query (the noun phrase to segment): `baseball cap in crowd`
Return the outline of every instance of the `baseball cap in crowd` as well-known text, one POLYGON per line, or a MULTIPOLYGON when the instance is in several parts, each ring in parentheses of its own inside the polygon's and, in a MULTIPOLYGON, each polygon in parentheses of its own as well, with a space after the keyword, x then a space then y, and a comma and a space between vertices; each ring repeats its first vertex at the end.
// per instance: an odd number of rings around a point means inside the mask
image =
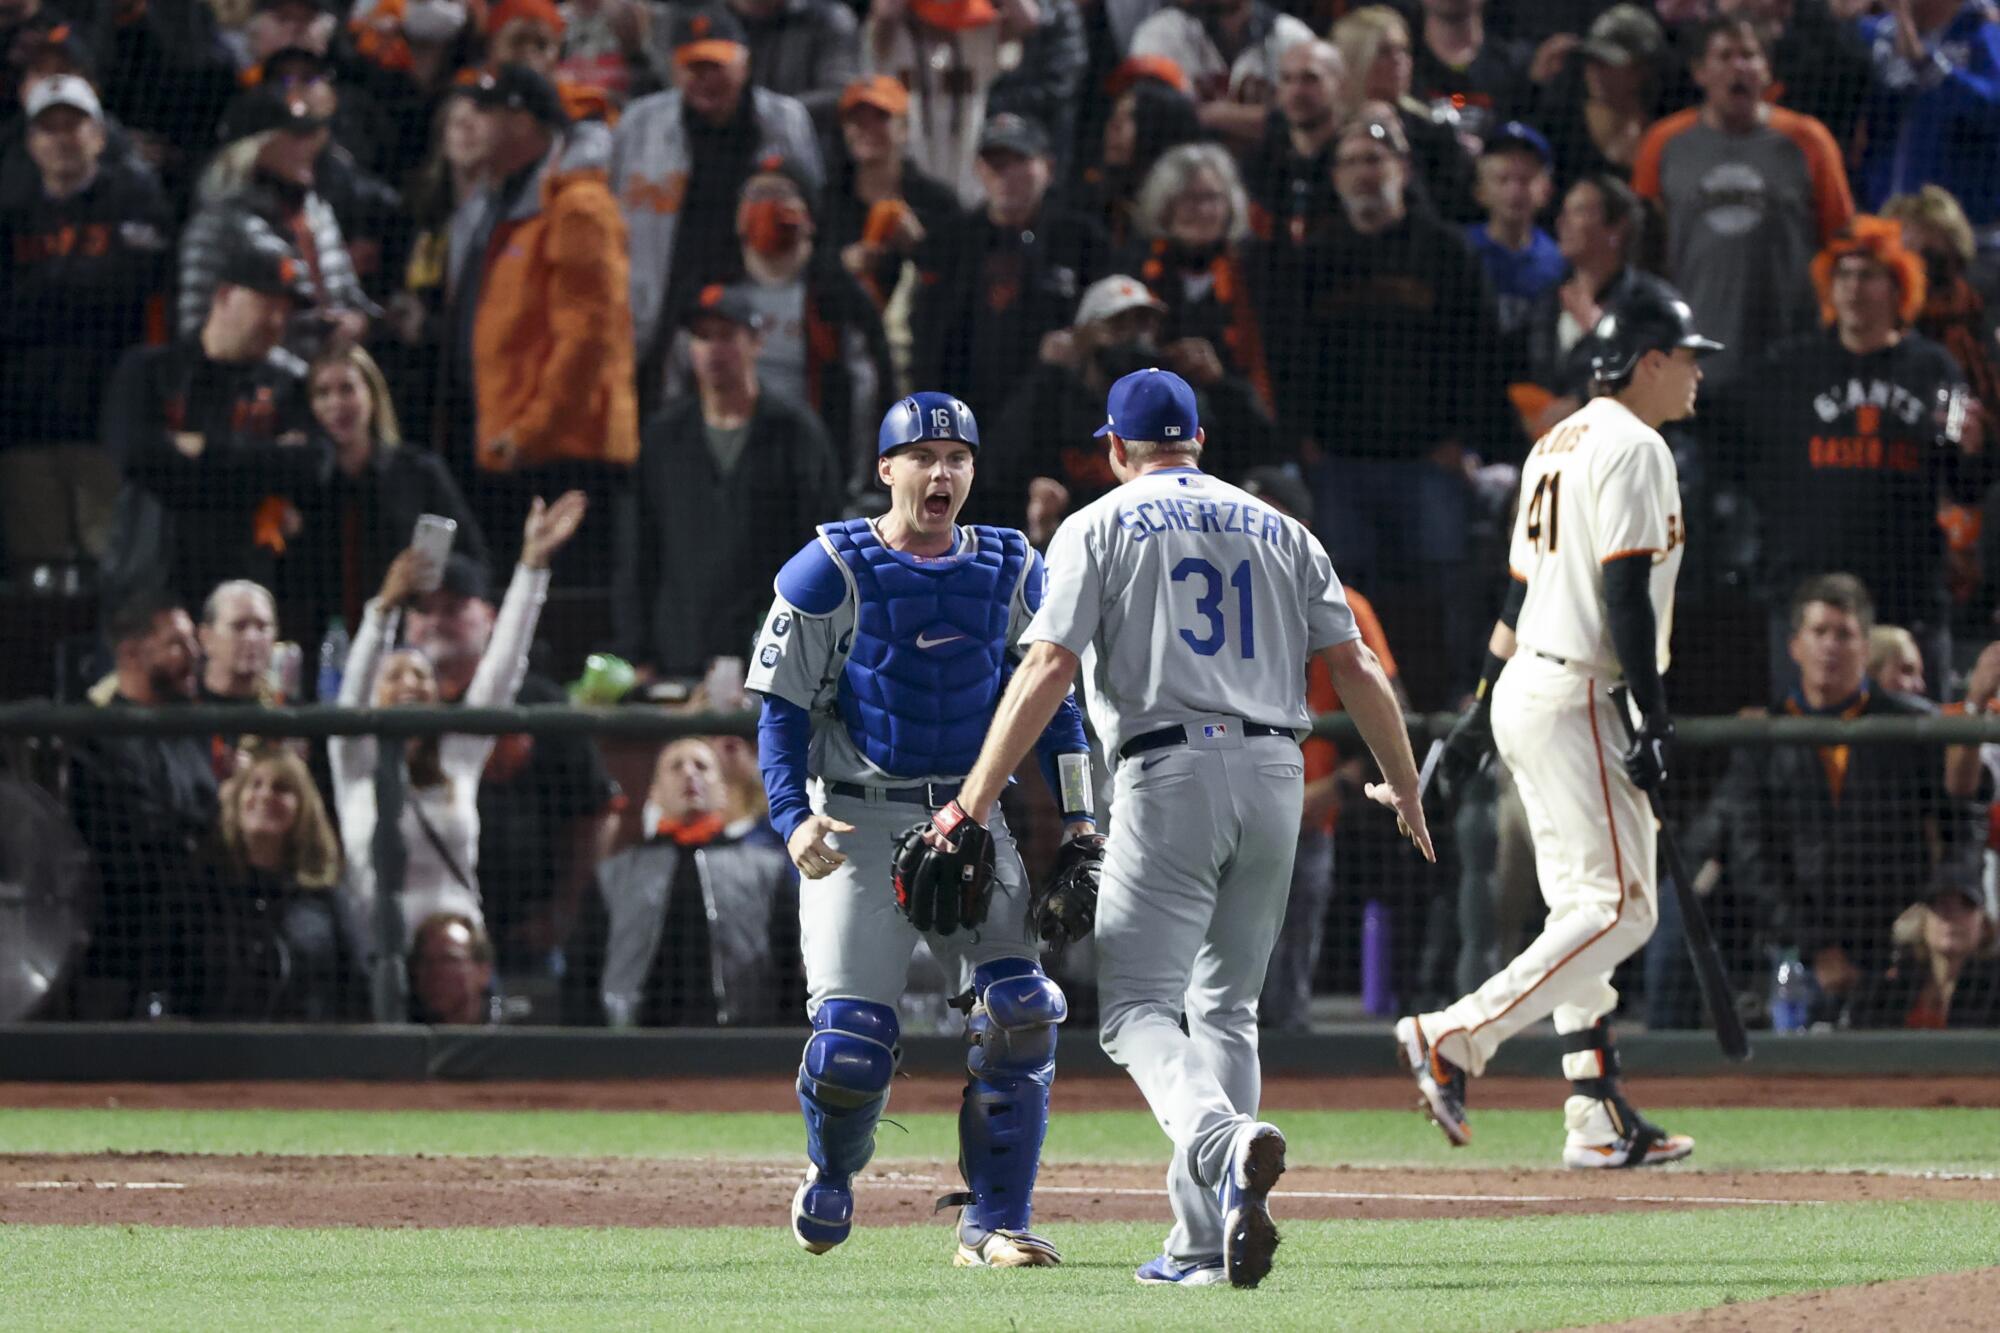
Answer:
POLYGON ((266 85, 281 82, 283 72, 291 72, 300 77, 311 78, 324 77, 331 73, 331 63, 324 54, 309 48, 295 45, 281 48, 267 56, 254 67, 255 78, 266 85))
POLYGON ((539 73, 524 65, 508 64, 482 73, 471 85, 468 94, 473 104, 483 109, 526 111, 545 125, 559 128, 569 125, 569 117, 555 87, 539 73))
POLYGON ((1115 432, 1122 439, 1171 443, 1193 443, 1199 427, 1195 392, 1179 374, 1157 368, 1148 368, 1125 375, 1112 385, 1107 400, 1107 422, 1092 434, 1099 437, 1115 432))
POLYGON ((1049 137, 1042 126, 1030 118, 1010 112, 992 116, 986 123, 979 138, 978 151, 982 156, 993 151, 1009 151, 1029 157, 1050 157, 1052 153, 1049 137))
POLYGON ((317 297, 305 264, 292 249, 274 236, 240 236, 226 247, 216 274, 219 282, 246 288, 268 296, 289 298, 303 306, 313 305, 317 297))
POLYGON ((1310 491, 1301 479, 1291 471, 1278 466, 1267 465, 1252 469, 1243 480, 1240 488, 1251 495, 1268 501, 1308 527, 1313 521, 1314 507, 1310 491))
POLYGON ((88 82, 77 75, 55 75, 37 81, 30 86, 25 102, 25 112, 31 122, 47 110, 58 107, 73 108, 101 123, 103 119, 101 103, 88 82))
POLYGON ((258 89, 236 103, 225 118, 220 135, 224 142, 232 143, 253 135, 273 131, 298 135, 309 135, 325 128, 328 122, 324 117, 314 115, 307 102, 300 98, 287 96, 275 89, 258 89))
POLYGON ((1524 150, 1535 156, 1546 166, 1553 162, 1553 153, 1550 143, 1540 131, 1522 121, 1514 120, 1503 123, 1485 139, 1480 153, 1483 157, 1516 150, 1524 150))
POLYGON ((1664 32, 1656 18, 1643 7, 1632 3, 1620 3, 1609 8, 1593 21, 1578 49, 1586 58, 1615 66, 1653 60, 1661 53, 1665 44, 1664 32))
POLYGON ((740 288, 718 284, 710 284, 702 289, 689 305, 682 319, 682 327, 691 327, 702 317, 716 317, 753 332, 762 332, 764 319, 740 288))
POLYGON ((456 550, 447 556, 442 569, 437 591, 456 597, 491 602, 491 584, 487 566, 482 562, 456 550))
POLYGON ((902 116, 908 112, 908 91, 900 81, 887 75, 878 75, 874 77, 852 81, 843 91, 838 104, 838 112, 843 115, 857 107, 866 106, 875 108, 891 116, 902 116))
POLYGON ((525 20, 539 24, 560 35, 566 31, 566 21, 552 0, 501 0, 497 4, 488 9, 484 29, 487 34, 496 34, 509 23, 518 20, 525 20))
POLYGON ((1118 273, 1096 281, 1088 288, 1079 302, 1074 322, 1079 327, 1112 318, 1134 308, 1147 308, 1164 313, 1167 307, 1150 289, 1136 279, 1118 273))
POLYGON ((987 25, 998 21, 999 12, 991 0, 910 0, 909 9, 911 14, 925 24, 950 31, 962 31, 987 25))
POLYGON ((670 35, 675 64, 682 66, 700 63, 729 63, 747 54, 747 37, 741 22, 731 10, 723 5, 711 5, 682 13, 675 21, 670 35))
POLYGON ((1141 81, 1153 81, 1184 95, 1193 95, 1193 86, 1182 66, 1172 58, 1164 55, 1149 54, 1128 56, 1105 77, 1104 86, 1107 95, 1116 98, 1141 81))

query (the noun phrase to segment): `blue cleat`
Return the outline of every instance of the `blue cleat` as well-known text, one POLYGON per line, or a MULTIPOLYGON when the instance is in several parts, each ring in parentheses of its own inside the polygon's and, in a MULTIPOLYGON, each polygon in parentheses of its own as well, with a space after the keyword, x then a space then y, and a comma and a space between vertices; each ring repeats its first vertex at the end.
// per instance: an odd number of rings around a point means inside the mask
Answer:
POLYGON ((1223 1217, 1224 1264, 1230 1284, 1243 1288, 1255 1288, 1270 1270, 1280 1238, 1268 1207, 1268 1195, 1286 1169, 1284 1135, 1273 1125, 1256 1121, 1240 1129, 1229 1155, 1225 1175, 1217 1190, 1223 1217))
POLYGON ((1136 1271, 1135 1280, 1142 1285, 1177 1285, 1189 1287, 1224 1283, 1227 1279, 1223 1258, 1219 1257, 1184 1266, 1164 1254, 1151 1260, 1136 1271))
POLYGON ((817 1167, 809 1167, 792 1203, 792 1229, 799 1244, 810 1254, 824 1254, 847 1239, 852 1227, 853 1199, 850 1182, 844 1179, 821 1176, 817 1167))

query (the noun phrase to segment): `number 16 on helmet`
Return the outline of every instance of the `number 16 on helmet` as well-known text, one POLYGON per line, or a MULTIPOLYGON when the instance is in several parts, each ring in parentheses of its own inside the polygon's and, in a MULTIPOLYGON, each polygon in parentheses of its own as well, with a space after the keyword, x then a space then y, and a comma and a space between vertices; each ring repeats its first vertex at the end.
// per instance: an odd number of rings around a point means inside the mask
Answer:
POLYGON ((898 400, 885 414, 878 435, 878 456, 908 445, 937 440, 960 442, 977 451, 980 444, 978 426, 971 409, 959 399, 938 391, 923 391, 898 400))

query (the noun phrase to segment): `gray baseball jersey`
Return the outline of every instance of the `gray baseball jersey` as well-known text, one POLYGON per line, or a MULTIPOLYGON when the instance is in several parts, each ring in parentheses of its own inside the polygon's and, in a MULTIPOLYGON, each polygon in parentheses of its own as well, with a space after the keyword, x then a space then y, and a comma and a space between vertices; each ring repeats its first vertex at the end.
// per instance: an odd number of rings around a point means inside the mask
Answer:
POLYGON ((1360 637, 1358 628, 1324 547, 1305 526, 1262 504, 1247 492, 1193 468, 1158 469, 1114 490, 1065 520, 1048 548, 1048 590, 1022 642, 1053 641, 1083 658, 1090 721, 1112 757, 1136 735, 1219 714, 1268 725, 1304 729, 1312 722, 1305 695, 1305 665, 1310 653, 1360 637))

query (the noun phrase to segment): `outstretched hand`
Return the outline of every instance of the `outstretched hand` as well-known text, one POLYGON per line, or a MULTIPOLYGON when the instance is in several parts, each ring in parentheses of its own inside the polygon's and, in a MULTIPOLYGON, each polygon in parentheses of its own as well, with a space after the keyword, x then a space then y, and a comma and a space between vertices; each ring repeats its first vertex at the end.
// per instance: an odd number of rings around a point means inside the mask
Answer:
POLYGON ((1436 856, 1422 806, 1421 795, 1413 783, 1405 792, 1385 782, 1366 784, 1365 794, 1371 800, 1395 812, 1400 833, 1408 838, 1429 862, 1436 863, 1436 856))
POLYGON ((565 493, 552 504, 546 504, 539 496, 534 499, 524 525, 521 564, 532 569, 546 569, 552 557, 577 531, 588 507, 587 497, 583 492, 574 490, 565 493))

